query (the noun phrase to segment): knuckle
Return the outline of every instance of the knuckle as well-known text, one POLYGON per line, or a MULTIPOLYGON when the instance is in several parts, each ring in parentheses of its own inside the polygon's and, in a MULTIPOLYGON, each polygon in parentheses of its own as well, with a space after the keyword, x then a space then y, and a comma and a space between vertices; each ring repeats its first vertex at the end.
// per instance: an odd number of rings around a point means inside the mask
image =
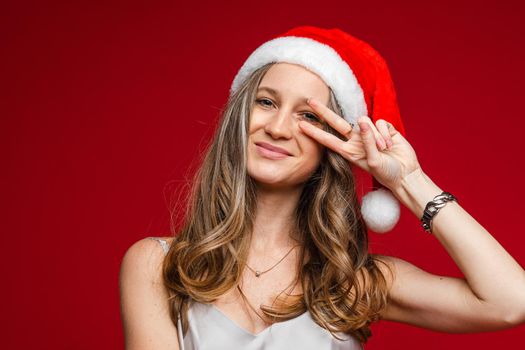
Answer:
POLYGON ((375 140, 375 136, 371 129, 369 130, 364 133, 363 138, 366 142, 374 142, 375 140))
POLYGON ((370 120, 371 119, 366 116, 362 116, 358 118, 357 121, 358 124, 361 123, 369 122, 370 120))
MULTIPOLYGON (((340 126, 344 126, 348 123, 342 118, 336 118, 335 121, 336 124, 340 126)), ((337 116, 336 114, 335 116, 337 116)))

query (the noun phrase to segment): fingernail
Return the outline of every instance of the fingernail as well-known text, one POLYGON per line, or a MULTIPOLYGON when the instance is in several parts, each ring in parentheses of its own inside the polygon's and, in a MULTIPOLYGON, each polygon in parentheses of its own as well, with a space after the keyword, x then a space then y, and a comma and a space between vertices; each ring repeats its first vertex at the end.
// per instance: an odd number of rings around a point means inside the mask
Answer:
POLYGON ((312 98, 308 98, 307 101, 308 104, 312 105, 316 105, 316 101, 312 98))
POLYGON ((359 123, 360 129, 363 132, 367 132, 370 128, 369 124, 365 122, 361 123, 359 123))

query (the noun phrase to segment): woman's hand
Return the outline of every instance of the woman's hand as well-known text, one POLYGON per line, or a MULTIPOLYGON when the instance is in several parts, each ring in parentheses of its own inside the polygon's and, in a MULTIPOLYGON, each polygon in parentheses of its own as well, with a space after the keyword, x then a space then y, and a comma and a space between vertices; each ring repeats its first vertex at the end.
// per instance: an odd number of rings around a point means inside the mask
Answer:
POLYGON ((299 124, 304 133, 339 154, 352 163, 367 171, 383 185, 393 191, 401 185, 401 181, 408 175, 417 170, 421 170, 414 150, 405 138, 395 129, 393 125, 382 119, 377 120, 375 125, 368 116, 358 118, 359 131, 355 130, 352 125, 317 100, 309 99, 309 104, 318 114, 325 121, 338 132, 349 140, 345 141, 305 121, 301 121, 299 124))

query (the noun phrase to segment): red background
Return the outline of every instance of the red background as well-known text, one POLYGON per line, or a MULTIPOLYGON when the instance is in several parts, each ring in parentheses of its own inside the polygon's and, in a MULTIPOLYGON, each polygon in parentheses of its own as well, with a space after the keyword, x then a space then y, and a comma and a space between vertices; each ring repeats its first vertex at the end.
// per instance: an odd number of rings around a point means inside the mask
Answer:
MULTIPOLYGON (((208 139, 235 73, 251 51, 267 39, 300 23, 340 28, 374 45, 389 61, 409 139, 416 150, 423 168, 440 187, 455 194, 461 203, 523 266, 525 262, 523 219, 525 191, 522 185, 522 142, 525 123, 522 110, 525 51, 523 43, 525 8, 518 2, 474 1, 405 2, 395 1, 343 1, 303 2, 173 2, 87 1, 2 4, 0 23, 2 52, 0 70, 1 91, 0 132, 3 251, 1 255, 2 291, 2 349, 115 349, 124 347, 119 312, 118 279, 119 264, 126 249, 141 237, 168 235, 167 197, 184 182, 186 170, 208 139)), ((518 348, 525 338, 525 326, 494 333, 451 335, 388 322, 375 324, 367 349, 518 348)), ((372 237, 373 250, 401 257, 435 274, 462 275, 437 240, 420 229, 417 218, 404 209, 401 224, 389 235, 372 237)))

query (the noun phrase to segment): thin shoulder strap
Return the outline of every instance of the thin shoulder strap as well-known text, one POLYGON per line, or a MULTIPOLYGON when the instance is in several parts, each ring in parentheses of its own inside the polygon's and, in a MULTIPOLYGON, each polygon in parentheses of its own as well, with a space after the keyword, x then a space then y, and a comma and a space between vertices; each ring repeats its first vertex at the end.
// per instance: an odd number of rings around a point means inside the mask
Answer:
POLYGON ((169 246, 166 240, 156 237, 148 237, 149 239, 156 240, 161 246, 165 253, 166 254, 167 254, 169 250, 169 246))

